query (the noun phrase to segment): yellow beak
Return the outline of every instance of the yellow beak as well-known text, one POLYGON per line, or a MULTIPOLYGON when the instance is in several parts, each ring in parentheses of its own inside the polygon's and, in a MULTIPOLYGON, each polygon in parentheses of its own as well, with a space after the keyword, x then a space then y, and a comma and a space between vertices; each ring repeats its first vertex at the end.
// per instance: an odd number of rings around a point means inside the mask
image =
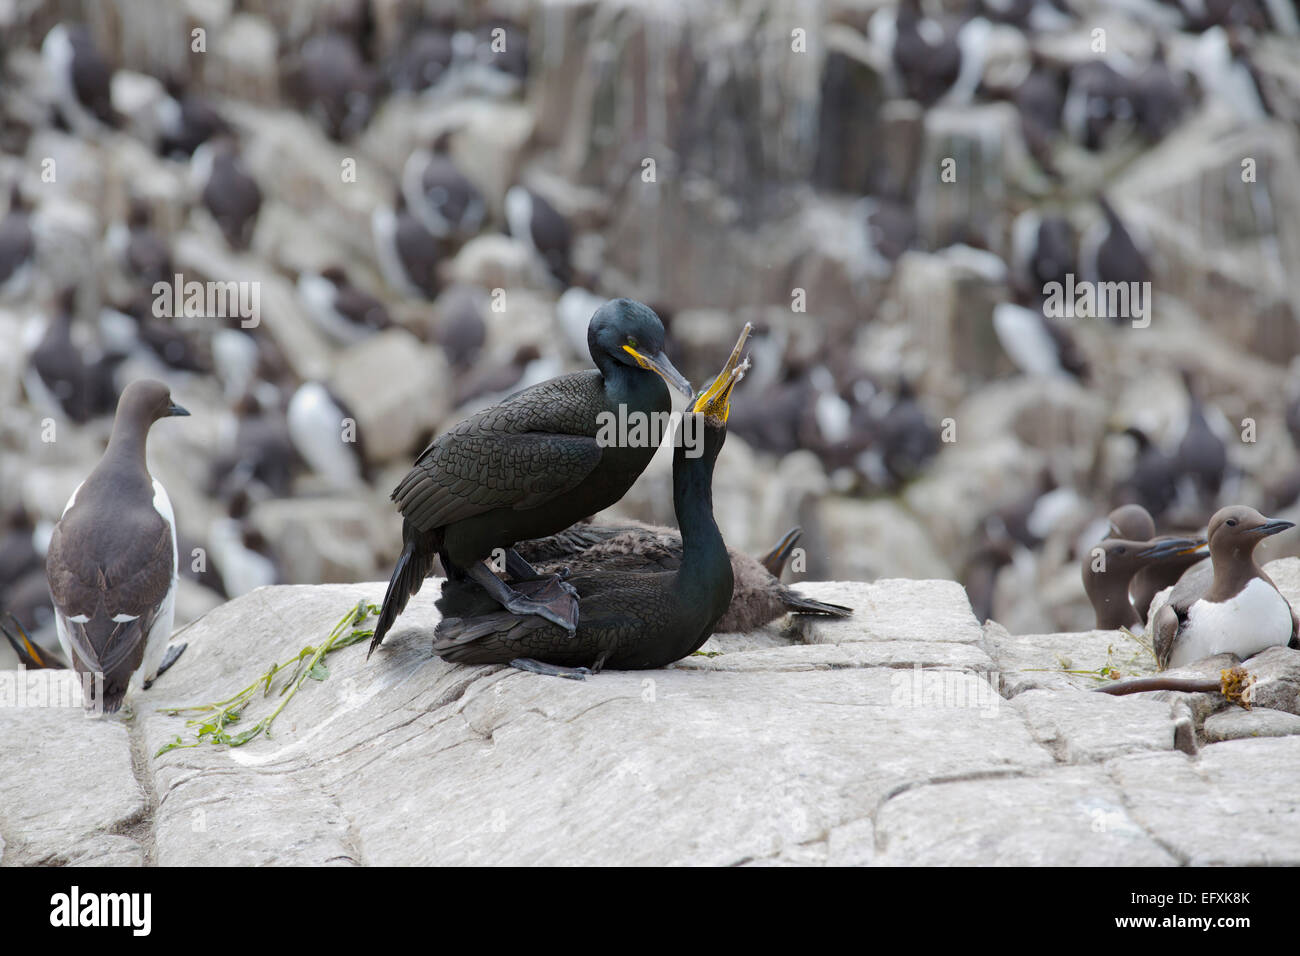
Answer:
POLYGON ((692 411, 720 421, 725 424, 728 418, 730 409, 730 396, 736 384, 742 379, 750 364, 747 358, 741 361, 741 354, 747 340, 753 329, 752 324, 746 323, 732 352, 722 370, 705 392, 701 394, 692 407, 692 411))

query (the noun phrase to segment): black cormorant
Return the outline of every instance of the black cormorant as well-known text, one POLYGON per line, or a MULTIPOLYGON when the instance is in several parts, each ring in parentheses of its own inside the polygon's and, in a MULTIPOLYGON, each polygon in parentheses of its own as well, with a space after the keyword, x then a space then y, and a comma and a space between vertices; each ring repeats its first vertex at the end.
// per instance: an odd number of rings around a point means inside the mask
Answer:
POLYGON ((577 626, 577 600, 569 586, 552 587, 546 597, 526 595, 499 578, 485 560, 495 552, 514 581, 537 579, 537 573, 511 549, 515 542, 555 533, 619 501, 648 464, 659 445, 643 427, 644 441, 607 440, 610 423, 664 420, 671 408, 665 381, 692 397, 692 387, 663 354, 664 327, 649 307, 625 298, 605 303, 593 316, 588 329, 589 352, 598 369, 561 376, 523 390, 475 414, 432 442, 391 495, 403 516, 403 550, 392 575, 369 651, 376 647, 430 571, 437 555, 450 579, 470 578, 481 586, 503 607, 517 614, 539 614, 572 632, 577 626))
POLYGON ((730 556, 712 515, 711 487, 714 464, 724 442, 732 390, 748 365, 738 361, 745 332, 723 371, 683 418, 673 458, 674 509, 682 535, 682 562, 676 571, 594 572, 569 579, 580 598, 581 622, 575 635, 535 615, 514 615, 494 609, 492 600, 469 581, 447 580, 437 605, 443 616, 435 631, 433 652, 449 661, 470 664, 508 663, 521 669, 579 679, 606 666, 617 669, 649 669, 662 667, 694 652, 712 635, 732 600, 734 580, 730 556), (700 436, 698 441, 687 440, 691 431, 700 436))

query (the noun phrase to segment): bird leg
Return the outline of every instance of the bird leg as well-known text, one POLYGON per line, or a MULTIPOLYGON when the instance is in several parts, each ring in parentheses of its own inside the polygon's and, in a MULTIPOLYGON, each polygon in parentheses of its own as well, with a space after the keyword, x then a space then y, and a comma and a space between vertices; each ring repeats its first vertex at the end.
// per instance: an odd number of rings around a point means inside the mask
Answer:
POLYGON ((549 575, 538 571, 512 547, 505 551, 505 567, 507 575, 514 581, 526 581, 537 580, 549 576, 561 581, 566 580, 572 571, 566 566, 549 575))
POLYGON ((517 658, 510 661, 510 666, 520 670, 543 675, 582 681, 593 674, 593 670, 585 667, 568 667, 550 664, 529 658, 517 658))
POLYGON ((572 634, 576 631, 578 620, 578 599, 575 589, 557 579, 550 581, 545 587, 529 589, 533 593, 547 595, 543 600, 526 596, 508 585, 495 574, 486 562, 480 561, 466 569, 466 575, 484 588, 492 598, 513 614, 520 615, 537 615, 564 628, 572 634))

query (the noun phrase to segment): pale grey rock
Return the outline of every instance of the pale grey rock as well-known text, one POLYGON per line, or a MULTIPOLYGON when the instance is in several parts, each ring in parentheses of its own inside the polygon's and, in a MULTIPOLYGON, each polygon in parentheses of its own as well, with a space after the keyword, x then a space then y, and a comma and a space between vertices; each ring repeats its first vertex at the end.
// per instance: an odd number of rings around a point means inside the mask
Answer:
POLYGON ((871 866, 877 858, 874 821, 870 818, 861 818, 846 823, 833 829, 828 837, 827 866, 871 866))
MULTIPOLYGON (((104 853, 101 837, 119 832, 147 816, 149 803, 132 770, 131 745, 126 724, 118 717, 88 718, 81 708, 79 691, 69 699, 73 706, 0 706, 0 765, 8 769, 0 777, 0 831, 5 835, 5 864, 34 864, 73 860, 85 853, 92 856, 104 853)), ((0 681, 8 682, 24 675, 0 671, 0 681)), ((35 672, 26 676, 33 682, 53 672, 35 672)), ((123 844, 114 849, 120 860, 123 844)))
MULTIPOLYGON (((365 498, 332 496, 266 500, 254 506, 248 521, 271 545, 279 564, 283 583, 296 584, 348 582, 375 576, 400 550, 400 521, 389 522, 387 502, 373 502, 365 498)), ((383 488, 393 487, 395 481, 376 485, 383 488)))
MULTIPOLYGON (((361 645, 329 658, 330 679, 306 684, 267 739, 230 752, 214 748, 175 750, 150 762, 159 799, 157 862, 213 863, 220 861, 415 863, 487 861, 649 863, 813 862, 822 858, 824 834, 842 821, 863 818, 888 792, 933 777, 1047 767, 1053 760, 980 676, 970 672, 928 670, 920 698, 911 694, 912 673, 875 666, 790 672, 780 670, 607 672, 581 684, 496 668, 465 668, 438 661, 428 651, 438 581, 430 580, 399 621, 385 646, 367 665, 361 645)), ((183 722, 152 709, 165 703, 192 703, 231 692, 251 680, 264 660, 286 658, 323 635, 360 596, 377 601, 385 585, 266 588, 224 605, 187 631, 191 652, 148 693, 142 729, 150 752, 183 731, 183 722)))
POLYGON ((1250 691, 1252 704, 1257 707, 1275 709, 1300 716, 1300 651, 1284 647, 1272 647, 1241 664, 1255 677, 1255 682, 1250 691))
POLYGON ((952 578, 955 570, 933 543, 929 529, 898 502, 886 499, 869 500, 829 495, 816 504, 816 514, 834 563, 833 572, 837 577, 852 580, 872 580, 886 576, 916 578, 952 578))
POLYGON ((1286 736, 1300 733, 1300 715, 1267 708, 1254 707, 1249 711, 1234 707, 1212 715, 1205 720, 1203 730, 1206 740, 1211 743, 1245 738, 1286 736))
POLYGON ((329 385, 355 417, 358 435, 368 460, 374 463, 409 457, 419 438, 432 432, 450 410, 452 380, 442 350, 423 344, 408 331, 394 328, 373 335, 350 348, 336 364, 329 385))
POLYGON ((1101 674, 1104 669, 1116 668, 1123 677, 1145 676, 1155 672, 1154 660, 1144 648, 1121 631, 1094 631, 1025 635, 1012 635, 1000 624, 988 621, 983 630, 983 647, 994 661, 998 671, 1002 693, 1010 698, 1035 687, 1053 690, 1090 690, 1102 684, 1101 674))
POLYGON ((1058 692, 1041 689, 1030 689, 1016 696, 1011 705, 1023 714, 1032 734, 1062 762, 1074 764, 1096 762, 1133 751, 1174 749, 1177 743, 1179 724, 1190 721, 1168 701, 1140 699, 1149 695, 1115 697, 1107 694, 1058 692))
POLYGON ((221 30, 212 32, 208 38, 208 52, 204 59, 204 81, 213 89, 230 97, 268 105, 277 102, 278 80, 277 40, 274 29, 266 20, 248 13, 240 13, 231 17, 221 30))
POLYGON ((139 843, 127 836, 116 834, 100 834, 83 841, 77 845, 71 856, 63 860, 64 865, 75 867, 143 867, 146 862, 146 854, 144 849, 139 843))
MULTIPOLYGON (((877 815, 875 834, 879 853, 872 862, 878 865, 1039 866, 1173 865, 1177 862, 1127 810, 1124 794, 1095 767, 1058 769, 1042 775, 943 782, 908 790, 887 801, 877 815)), ((838 862, 833 835, 830 862, 838 862)))
POLYGON ((838 582, 799 585, 801 591, 814 599, 853 607, 856 611, 851 618, 827 618, 805 615, 795 619, 805 642, 811 644, 837 644, 846 642, 904 640, 975 644, 981 640, 981 629, 972 612, 963 587, 954 581, 932 580, 886 579, 869 584, 838 582))
POLYGON ((1107 769, 1126 797, 1125 806, 1133 819, 1187 865, 1295 865, 1300 863, 1300 802, 1296 801, 1294 784, 1300 759, 1300 737, 1284 737, 1226 741, 1205 748, 1194 758, 1174 752, 1131 755, 1108 762, 1107 769))
POLYGON ((1262 568, 1270 577, 1278 589, 1294 607, 1300 605, 1300 558, 1294 557, 1289 557, 1263 563, 1262 568))
POLYGON ((473 238, 463 246, 452 260, 446 264, 444 271, 446 281, 467 283, 491 290, 515 287, 542 289, 549 287, 553 281, 546 272, 544 265, 523 240, 502 234, 485 234, 473 238))
MULTIPOLYGON (((994 666, 990 658, 975 645, 922 641, 873 641, 860 643, 789 645, 789 638, 780 638, 779 631, 772 636, 779 644, 769 647, 731 649, 728 643, 739 635, 715 635, 700 650, 717 656, 692 655, 674 664, 673 668, 705 671, 810 671, 855 668, 932 668, 988 674, 994 666)), ((786 632, 798 630, 797 622, 788 622, 786 632)))

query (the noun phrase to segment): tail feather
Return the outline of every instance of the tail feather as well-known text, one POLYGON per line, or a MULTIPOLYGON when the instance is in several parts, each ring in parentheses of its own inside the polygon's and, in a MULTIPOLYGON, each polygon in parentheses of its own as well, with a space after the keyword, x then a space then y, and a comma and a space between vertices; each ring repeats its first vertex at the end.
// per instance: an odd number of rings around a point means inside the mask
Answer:
POLYGON ((795 546, 801 537, 802 531, 801 527, 795 526, 784 535, 772 550, 762 557, 760 561, 768 572, 779 580, 783 573, 795 546))
POLYGON ((420 590, 424 580, 432 570, 434 560, 437 555, 437 543, 434 534, 421 532, 408 522, 404 522, 403 533, 404 547, 391 576, 382 607, 367 654, 367 659, 382 642, 385 635, 408 604, 410 598, 420 590))
POLYGON ((853 608, 809 599, 793 591, 789 591, 783 597, 783 602, 788 611, 796 613, 817 614, 838 617, 847 617, 853 615, 853 608))

